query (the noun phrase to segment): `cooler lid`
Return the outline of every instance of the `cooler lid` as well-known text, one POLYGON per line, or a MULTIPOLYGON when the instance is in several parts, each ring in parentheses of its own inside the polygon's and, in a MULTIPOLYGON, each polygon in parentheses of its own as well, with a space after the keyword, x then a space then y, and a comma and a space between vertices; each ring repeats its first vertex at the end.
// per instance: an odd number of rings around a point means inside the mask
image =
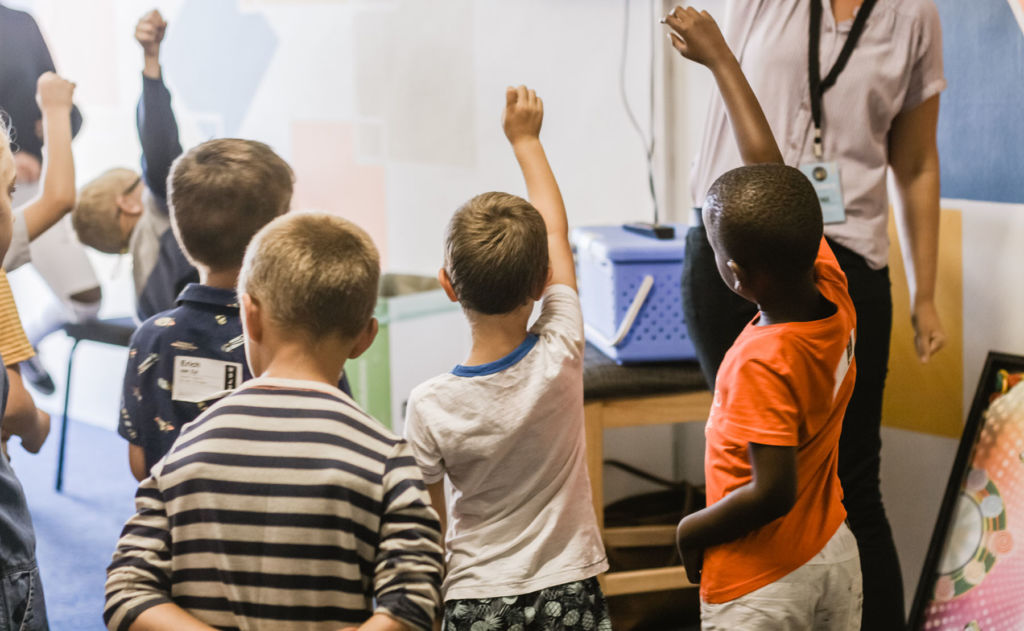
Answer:
POLYGON ((605 258, 612 261, 665 261, 682 260, 684 255, 685 237, 689 225, 676 223, 671 225, 675 228, 675 238, 662 240, 625 230, 621 225, 603 226, 589 226, 573 228, 570 234, 570 241, 576 251, 584 251, 596 258, 605 258))

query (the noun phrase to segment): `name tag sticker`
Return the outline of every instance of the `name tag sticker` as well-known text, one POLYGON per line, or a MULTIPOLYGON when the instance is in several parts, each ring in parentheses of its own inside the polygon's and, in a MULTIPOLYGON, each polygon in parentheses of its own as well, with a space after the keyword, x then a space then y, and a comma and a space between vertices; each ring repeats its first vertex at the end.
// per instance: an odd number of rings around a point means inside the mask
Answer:
POLYGON ((172 390, 172 400, 196 403, 207 401, 225 396, 238 387, 242 378, 242 367, 241 363, 187 356, 175 356, 172 390))
POLYGON ((811 182, 817 193, 822 210, 824 224, 843 223, 846 219, 845 208, 842 194, 838 162, 813 162, 801 165, 800 169, 811 182))

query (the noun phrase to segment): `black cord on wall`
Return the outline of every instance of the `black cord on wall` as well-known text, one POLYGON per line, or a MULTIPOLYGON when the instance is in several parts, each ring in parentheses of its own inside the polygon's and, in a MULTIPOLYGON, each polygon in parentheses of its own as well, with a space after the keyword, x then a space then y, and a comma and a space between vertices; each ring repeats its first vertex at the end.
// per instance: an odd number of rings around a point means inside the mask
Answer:
MULTIPOLYGON (((649 110, 648 114, 649 134, 644 133, 630 105, 626 90, 626 66, 629 41, 630 0, 624 0, 624 10, 622 48, 620 63, 620 75, 619 80, 620 95, 627 115, 632 126, 640 137, 645 152, 648 172, 648 182, 654 213, 654 224, 659 224, 659 207, 655 188, 653 158, 655 145, 654 126, 654 91, 655 49, 653 34, 650 39, 648 84, 649 96, 649 110)), ((655 21, 655 4, 657 0, 650 0, 650 18, 648 22, 648 28, 652 28, 655 21)))

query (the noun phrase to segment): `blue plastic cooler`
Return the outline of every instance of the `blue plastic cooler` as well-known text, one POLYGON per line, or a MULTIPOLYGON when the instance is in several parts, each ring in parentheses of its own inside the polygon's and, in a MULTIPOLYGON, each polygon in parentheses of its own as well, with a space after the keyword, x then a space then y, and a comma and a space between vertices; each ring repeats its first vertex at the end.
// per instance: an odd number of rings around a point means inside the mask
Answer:
POLYGON ((693 346, 687 334, 682 312, 681 281, 686 225, 675 224, 676 238, 669 240, 660 240, 627 231, 620 226, 579 227, 573 230, 570 237, 576 256, 576 266, 587 340, 617 363, 690 360, 695 358, 693 346))

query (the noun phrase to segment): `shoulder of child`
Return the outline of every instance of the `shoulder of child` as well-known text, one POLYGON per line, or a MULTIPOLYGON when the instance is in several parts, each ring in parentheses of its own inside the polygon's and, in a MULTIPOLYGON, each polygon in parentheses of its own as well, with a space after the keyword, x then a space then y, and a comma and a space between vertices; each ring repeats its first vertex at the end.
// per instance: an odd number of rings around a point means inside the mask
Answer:
POLYGON ((555 336, 565 341, 574 352, 582 353, 584 343, 583 324, 583 316, 580 299, 576 290, 569 286, 561 284, 552 284, 546 288, 541 300, 540 316, 531 328, 532 333, 542 336, 555 336))

